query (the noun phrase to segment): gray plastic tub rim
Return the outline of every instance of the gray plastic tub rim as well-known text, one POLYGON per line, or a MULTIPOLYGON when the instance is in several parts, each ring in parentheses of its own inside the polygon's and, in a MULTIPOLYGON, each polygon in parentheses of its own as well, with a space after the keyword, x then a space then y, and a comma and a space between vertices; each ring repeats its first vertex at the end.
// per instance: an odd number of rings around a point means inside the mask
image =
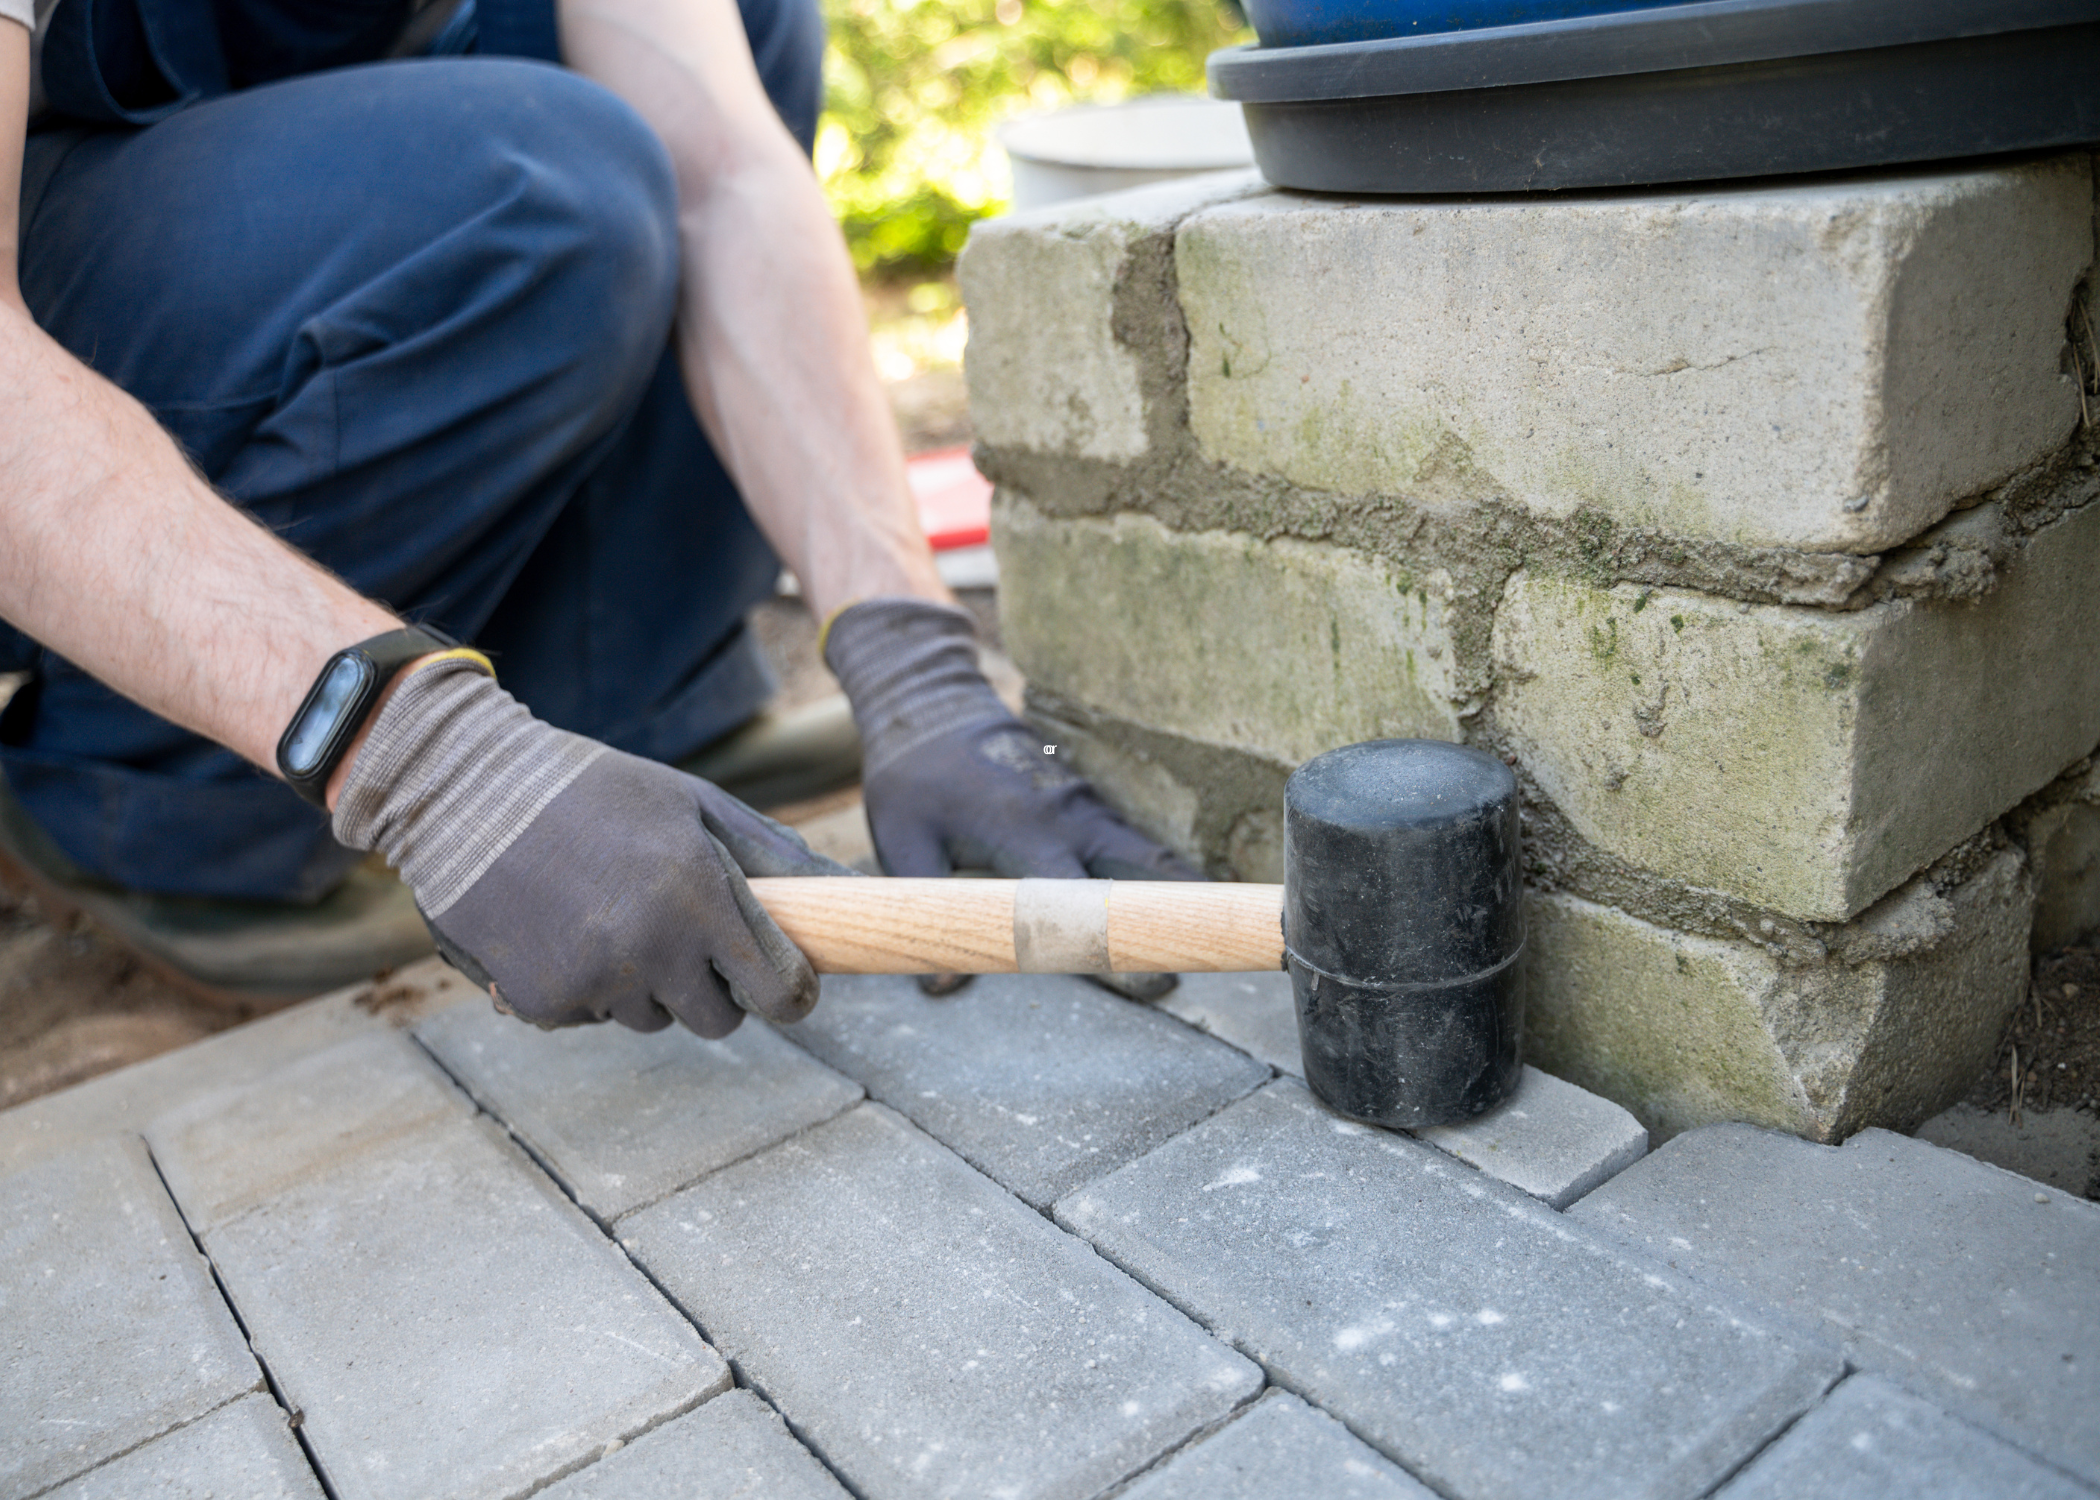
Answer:
POLYGON ((1309 102, 1474 90, 1780 60, 2100 21, 2100 0, 1701 0, 1691 4, 1373 41, 1283 48, 1236 47, 1212 53, 1206 67, 1213 94, 1245 104, 1309 102))

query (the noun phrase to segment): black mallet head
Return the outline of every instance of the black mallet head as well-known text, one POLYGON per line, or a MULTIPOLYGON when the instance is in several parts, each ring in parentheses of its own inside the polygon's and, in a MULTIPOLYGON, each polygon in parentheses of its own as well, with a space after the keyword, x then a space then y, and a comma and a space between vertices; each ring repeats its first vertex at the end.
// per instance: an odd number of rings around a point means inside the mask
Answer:
POLYGON ((1343 1115, 1390 1127, 1417 1128, 1467 1119, 1499 1104, 1517 1086, 1524 997, 1521 960, 1525 941, 1517 786, 1511 771, 1496 757, 1461 745, 1421 740, 1385 740, 1353 745, 1324 754, 1300 767, 1286 785, 1285 963, 1293 978, 1306 1080, 1316 1094, 1343 1115))

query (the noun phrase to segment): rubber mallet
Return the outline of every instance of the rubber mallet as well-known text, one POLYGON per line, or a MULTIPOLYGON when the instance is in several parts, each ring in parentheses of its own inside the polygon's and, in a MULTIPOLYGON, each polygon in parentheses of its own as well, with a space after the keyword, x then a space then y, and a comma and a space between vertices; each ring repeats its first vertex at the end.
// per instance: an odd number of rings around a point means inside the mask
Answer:
POLYGON ((1516 1084, 1523 1001, 1520 958, 1524 943, 1516 783, 1506 765, 1481 751, 1435 741, 1385 740, 1347 747, 1306 762, 1286 784, 1285 885, 1138 881, 754 878, 751 890, 820 973, 1240 972, 1287 969, 1293 976, 1306 1082, 1338 1112, 1382 1125, 1411 1128, 1465 1119, 1498 1104, 1516 1084))

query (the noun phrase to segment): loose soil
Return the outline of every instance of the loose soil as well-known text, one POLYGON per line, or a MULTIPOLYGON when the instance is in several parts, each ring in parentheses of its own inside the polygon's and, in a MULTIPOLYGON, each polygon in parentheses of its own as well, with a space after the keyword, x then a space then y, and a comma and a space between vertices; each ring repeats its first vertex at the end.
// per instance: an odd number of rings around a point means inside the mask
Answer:
POLYGON ((2073 946, 2039 957, 2034 963, 2028 998, 2010 1017, 1993 1066, 1978 1083, 1966 1101, 1977 1108, 2014 1117, 2070 1106, 2092 1115, 2100 1111, 2100 947, 2073 946))

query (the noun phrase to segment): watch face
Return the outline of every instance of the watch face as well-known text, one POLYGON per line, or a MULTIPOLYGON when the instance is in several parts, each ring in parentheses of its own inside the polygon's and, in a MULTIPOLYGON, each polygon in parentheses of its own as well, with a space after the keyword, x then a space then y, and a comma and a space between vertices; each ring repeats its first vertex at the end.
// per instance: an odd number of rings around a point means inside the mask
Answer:
POLYGON ((360 698, 360 690, 374 672, 371 662, 362 656, 344 656, 336 660, 318 684, 284 742, 284 768, 293 776, 306 777, 322 765, 344 722, 347 710, 360 698))

